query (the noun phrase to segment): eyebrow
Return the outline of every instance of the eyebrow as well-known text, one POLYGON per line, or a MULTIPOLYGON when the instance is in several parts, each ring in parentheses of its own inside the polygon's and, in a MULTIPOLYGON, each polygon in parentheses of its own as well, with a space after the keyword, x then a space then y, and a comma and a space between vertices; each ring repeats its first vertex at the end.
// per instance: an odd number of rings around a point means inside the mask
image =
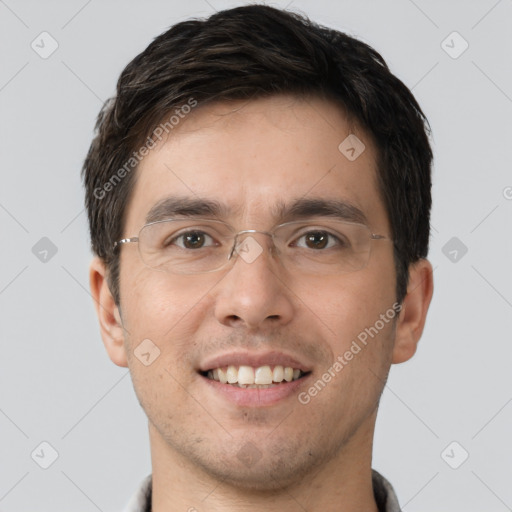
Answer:
MULTIPOLYGON (((346 201, 338 199, 312 198, 300 198, 289 204, 279 201, 272 209, 272 213, 279 223, 319 216, 332 218, 357 223, 367 224, 367 218, 361 209, 346 201)), ((210 217, 220 219, 225 219, 240 211, 240 207, 233 209, 215 200, 205 198, 178 196, 170 196, 156 203, 147 214, 145 222, 150 223, 164 220, 175 217, 195 218, 204 217, 210 217)))

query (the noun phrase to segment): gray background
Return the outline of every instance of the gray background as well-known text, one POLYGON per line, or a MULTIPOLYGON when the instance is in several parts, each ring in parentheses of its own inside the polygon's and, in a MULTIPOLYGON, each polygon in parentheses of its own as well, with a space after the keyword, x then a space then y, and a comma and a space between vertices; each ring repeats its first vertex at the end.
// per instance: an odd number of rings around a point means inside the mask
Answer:
MULTIPOLYGON (((135 397, 127 370, 113 366, 104 351, 88 287, 89 244, 79 171, 92 135, 93 124, 103 100, 112 95, 121 69, 155 37, 175 22, 244 3, 220 0, 156 1, 28 1, 0 0, 1 63, 0 68, 0 215, 1 237, 0 294, 0 511, 120 511, 142 477, 151 472, 146 420, 135 397), (32 41, 49 50, 51 41, 38 36, 45 30, 58 42, 58 49, 45 60, 31 48, 32 41), (51 449, 39 446, 45 440, 58 452, 58 459, 46 470, 39 466, 51 461, 51 449), (49 241, 39 242, 44 236, 51 240, 58 252, 40 253, 49 241)), ((510 438, 512 418, 511 326, 512 310, 512 173, 510 169, 512 97, 512 1, 369 1, 285 0, 273 4, 307 13, 312 19, 355 35, 375 47, 386 59, 393 72, 411 88, 431 122, 435 155, 431 258, 434 267, 435 291, 427 325, 417 353, 410 362, 393 367, 382 399, 376 431, 373 465, 393 483, 405 511, 512 511, 512 450, 510 438), (451 32, 457 31, 470 47, 460 55, 465 43, 451 32), (466 450, 470 457, 455 470, 462 460, 466 450)))

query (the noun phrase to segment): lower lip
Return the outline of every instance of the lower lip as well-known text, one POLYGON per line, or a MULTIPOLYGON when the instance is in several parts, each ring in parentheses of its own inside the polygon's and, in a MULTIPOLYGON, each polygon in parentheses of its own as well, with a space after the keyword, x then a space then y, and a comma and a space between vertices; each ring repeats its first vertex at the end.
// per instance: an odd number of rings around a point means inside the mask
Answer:
POLYGON ((266 388, 240 388, 238 385, 224 384, 218 381, 202 376, 201 377, 212 390, 221 395, 233 403, 238 406, 247 406, 251 407, 268 406, 276 404, 292 395, 297 395, 299 388, 304 385, 309 378, 311 374, 308 374, 298 380, 276 384, 274 387, 266 388))

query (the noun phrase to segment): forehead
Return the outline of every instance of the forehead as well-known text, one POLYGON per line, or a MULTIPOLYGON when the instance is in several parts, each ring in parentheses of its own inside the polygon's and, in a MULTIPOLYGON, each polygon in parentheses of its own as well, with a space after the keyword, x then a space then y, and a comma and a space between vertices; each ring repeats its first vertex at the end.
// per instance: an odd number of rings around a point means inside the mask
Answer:
POLYGON ((360 219, 387 228, 387 216, 377 189, 376 170, 376 155, 372 141, 365 132, 348 122, 342 110, 332 102, 315 98, 301 99, 290 96, 277 96, 258 100, 216 103, 198 107, 182 119, 178 125, 144 157, 137 170, 137 178, 127 210, 125 229, 130 230, 139 228, 149 220, 153 220, 152 215, 180 199, 197 204, 203 199, 210 200, 218 206, 214 214, 209 215, 208 208, 204 209, 205 216, 214 216, 224 220, 263 225, 279 220, 283 212, 290 213, 297 202, 310 203, 321 200, 342 203, 361 213, 360 219))

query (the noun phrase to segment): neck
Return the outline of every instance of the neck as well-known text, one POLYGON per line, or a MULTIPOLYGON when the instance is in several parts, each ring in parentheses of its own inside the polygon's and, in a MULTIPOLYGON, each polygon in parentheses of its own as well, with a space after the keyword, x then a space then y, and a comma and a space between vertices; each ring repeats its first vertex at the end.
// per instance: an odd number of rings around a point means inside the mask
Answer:
POLYGON ((210 512, 215 511, 232 512, 290 512, 300 510, 321 510, 325 512, 379 512, 373 495, 371 463, 373 437, 376 415, 376 411, 360 427, 330 460, 306 474, 296 481, 284 485, 278 489, 256 489, 244 488, 230 483, 228 478, 221 481, 202 467, 185 458, 168 444, 150 423, 150 431, 153 477, 152 512, 210 512))

